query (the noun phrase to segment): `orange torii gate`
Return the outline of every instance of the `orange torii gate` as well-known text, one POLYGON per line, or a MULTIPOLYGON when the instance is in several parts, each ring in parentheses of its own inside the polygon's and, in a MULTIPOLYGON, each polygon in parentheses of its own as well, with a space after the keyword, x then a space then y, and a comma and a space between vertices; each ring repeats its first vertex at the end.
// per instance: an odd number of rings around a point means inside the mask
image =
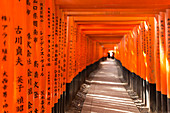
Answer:
POLYGON ((114 50, 116 60, 121 64, 124 73, 123 76, 130 86, 138 95, 144 104, 153 112, 170 112, 170 83, 169 68, 170 52, 169 48, 170 34, 170 17, 169 0, 160 1, 146 0, 141 1, 131 0, 132 1, 126 0, 113 1, 107 0, 84 0, 80 1, 74 0, 70 1, 66 0, 9 0, 11 1, 1 0, 0 3, 0 36, 1 40, 0 49, 1 49, 0 64, 0 86, 1 90, 0 95, 0 112, 5 113, 29 113, 33 112, 38 113, 52 113, 50 112, 64 113, 71 103, 76 93, 89 74, 98 67, 101 60, 106 60, 108 50, 114 50))

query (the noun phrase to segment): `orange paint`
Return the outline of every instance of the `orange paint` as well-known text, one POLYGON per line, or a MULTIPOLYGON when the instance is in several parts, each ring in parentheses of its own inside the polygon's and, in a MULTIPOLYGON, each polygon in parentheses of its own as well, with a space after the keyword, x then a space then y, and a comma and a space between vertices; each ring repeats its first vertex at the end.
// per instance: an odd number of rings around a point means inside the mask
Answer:
POLYGON ((50 30, 51 36, 51 42, 50 40, 51 43, 50 48, 51 46, 50 50, 51 48, 50 52, 51 50, 51 85, 52 83, 51 88, 51 108, 54 107, 55 101, 55 89, 54 91, 55 85, 55 80, 54 82, 55 78, 55 9, 54 0, 51 0, 51 5, 50 3, 51 7, 51 27, 50 28, 51 32, 50 30))
POLYGON ((140 26, 141 26, 141 36, 140 41, 141 39, 140 43, 141 41, 141 79, 142 77, 145 81, 146 79, 146 72, 145 59, 146 54, 145 53, 145 32, 144 23, 142 22, 140 26))
POLYGON ((63 86, 64 82, 64 74, 63 69, 64 63, 63 62, 64 54, 64 50, 63 52, 64 48, 64 15, 60 9, 60 23, 59 27, 60 31, 59 30, 59 35, 60 43, 59 41, 60 47, 59 45, 60 49, 60 51, 61 61, 60 59, 61 67, 60 69, 61 73, 61 96, 63 94, 63 90, 64 90, 63 86), (61 35, 60 33, 61 30, 61 35))
POLYGON ((46 97, 45 95, 46 99, 46 112, 51 112, 51 109, 53 105, 52 104, 52 97, 51 99, 52 95, 52 76, 51 65, 52 61, 51 56, 52 55, 51 52, 51 48, 52 34, 51 36, 52 30, 51 32, 52 28, 51 30, 52 25, 51 27, 52 21, 52 14, 51 14, 52 9, 51 5, 52 7, 51 3, 52 5, 51 1, 46 1, 45 4, 45 21, 44 19, 45 23, 45 41, 44 39, 45 45, 45 54, 46 52, 45 56, 46 60, 45 58, 46 68, 45 67, 46 78, 46 93, 45 91, 46 97))
POLYGON ((40 97, 39 99, 40 93, 40 53, 41 55, 40 50, 40 37, 39 39, 40 35, 40 8, 39 3, 40 1, 38 0, 36 1, 31 2, 33 3, 33 23, 32 21, 33 27, 32 31, 33 33, 32 46, 33 52, 32 50, 33 61, 32 59, 33 67, 33 72, 32 70, 33 77, 33 81, 32 79, 33 85, 33 92, 34 98, 33 103, 34 107, 33 110, 36 111, 40 111, 40 97))
POLYGON ((71 83, 73 74, 72 70, 73 66, 72 66, 74 62, 72 62, 72 58, 73 50, 72 51, 73 47, 73 35, 72 37, 73 33, 73 17, 68 17, 68 54, 69 52, 68 57, 68 74, 67 83, 71 83))
POLYGON ((35 104, 34 103, 34 82, 33 84, 34 79, 33 68, 34 67, 33 60, 33 50, 34 52, 33 45, 34 42, 33 37, 33 23, 32 25, 33 21, 33 9, 32 11, 33 4, 33 0, 31 1, 28 3, 27 2, 27 7, 26 7, 28 11, 26 16, 27 26, 26 38, 26 42, 28 45, 26 49, 27 53, 27 58, 26 56, 27 63, 26 63, 27 79, 28 83, 27 84, 27 91, 28 107, 28 112, 32 112, 35 110, 33 109, 35 104))
POLYGON ((137 33, 137 41, 136 39, 137 43, 136 41, 137 47, 137 75, 141 77, 141 54, 142 56, 141 52, 142 54, 141 47, 142 49, 141 40, 141 28, 142 27, 138 26, 137 33))
POLYGON ((145 40, 144 45, 145 49, 144 49, 146 56, 147 57, 144 57, 145 64, 146 70, 146 81, 150 81, 147 79, 149 79, 150 69, 149 65, 150 67, 149 60, 149 50, 150 52, 149 48, 150 50, 149 45, 150 45, 149 42, 149 26, 148 21, 146 21, 144 22, 145 32, 145 40))
POLYGON ((133 49, 134 53, 133 55, 134 63, 134 67, 133 65, 134 70, 133 68, 135 74, 137 74, 137 28, 136 26, 133 30, 133 41, 134 45, 132 49, 133 49))
POLYGON ((166 52, 167 60, 166 64, 167 63, 166 65, 167 67, 166 66, 167 70, 166 68, 167 74, 167 95, 169 99, 170 97, 170 69, 169 71, 170 67, 169 64, 170 66, 170 49, 169 45, 170 39, 170 24, 169 26, 170 20, 170 9, 167 9, 166 12, 166 20, 164 21, 166 21, 165 25, 166 29, 165 27, 166 31, 166 37, 165 35, 166 39, 166 49, 167 47, 166 52))
POLYGON ((67 70, 67 61, 68 63, 67 54, 68 45, 67 40, 67 20, 66 16, 63 17, 64 21, 63 19, 64 24, 63 22, 64 26, 63 24, 63 30, 64 34, 63 38, 64 46, 63 44, 64 48, 63 46, 64 51, 63 49, 64 54, 63 63, 63 82, 64 80, 63 87, 63 91, 66 91, 66 85, 67 73, 68 75, 67 70))
POLYGON ((0 47, 1 52, 0 61, 0 66, 1 64, 0 73, 1 77, 0 78, 0 91, 1 89, 0 98, 1 98, 0 105, 0 112, 4 113, 5 112, 13 112, 16 106, 17 105, 13 103, 17 102, 14 99, 14 88, 12 83, 14 82, 14 68, 13 64, 14 60, 12 56, 14 55, 14 43, 13 32, 11 31, 13 28, 13 21, 12 19, 13 15, 11 11, 11 10, 13 6, 12 1, 1 1, 0 8, 1 6, 0 17, 0 40, 1 38, 0 47))
POLYGON ((156 32, 156 41, 155 39, 156 46, 155 51, 156 49, 156 64, 154 65, 156 65, 155 69, 156 83, 156 89, 157 91, 161 91, 161 82, 160 67, 160 43, 159 38, 160 40, 159 36, 159 32, 160 34, 159 29, 160 17, 159 16, 161 15, 157 15, 157 19, 156 17, 157 21, 156 32))
POLYGON ((154 51, 155 47, 153 46, 157 46, 153 44, 155 44, 156 36, 155 32, 156 32, 155 30, 156 26, 155 22, 156 22, 154 18, 152 17, 150 17, 149 20, 149 27, 148 31, 149 30, 148 45, 149 45, 148 48, 149 49, 148 52, 148 70, 149 68, 148 72, 149 70, 148 74, 149 72, 148 77, 149 84, 150 83, 155 84, 156 80, 155 82, 156 79, 155 78, 155 72, 154 68, 155 64, 155 58, 156 52, 154 51))
POLYGON ((15 23, 13 23, 12 32, 13 32, 13 36, 11 37, 15 40, 13 41, 14 47, 13 45, 14 52, 13 57, 14 55, 14 60, 13 64, 14 68, 14 85, 13 83, 14 92, 13 96, 14 104, 13 103, 14 107, 15 105, 14 112, 20 113, 24 113, 28 112, 27 105, 28 107, 27 100, 28 102, 27 97, 27 77, 24 75, 27 75, 26 66, 27 65, 26 58, 27 53, 26 48, 27 48, 26 37, 26 1, 14 1, 13 4, 12 12, 13 14, 13 18, 10 19, 15 23), (18 13, 19 12, 21 13, 18 13), (20 16, 21 15, 23 16, 20 16))
POLYGON ((167 87, 166 72, 166 56, 165 51, 166 53, 166 48, 165 44, 166 46, 165 35, 165 13, 163 12, 160 13, 159 26, 159 31, 160 45, 160 67, 161 71, 160 69, 161 81, 161 93, 165 95, 167 95, 167 87))
POLYGON ((40 7, 40 18, 38 19, 40 19, 39 23, 40 21, 39 26, 40 36, 39 41, 40 39, 39 43, 40 41, 40 59, 39 57, 40 61, 39 65, 40 67, 40 74, 39 72, 40 77, 38 78, 40 78, 39 82, 40 86, 40 91, 38 92, 40 92, 39 96, 40 94, 39 106, 40 104, 40 112, 46 111, 47 106, 46 93, 47 88, 46 83, 47 82, 46 77, 47 77, 46 70, 47 68, 46 63, 47 55, 46 46, 47 48, 45 41, 46 40, 45 37, 46 39, 45 32, 45 19, 46 21, 45 16, 45 0, 41 0, 39 1, 40 5, 39 3, 40 7))

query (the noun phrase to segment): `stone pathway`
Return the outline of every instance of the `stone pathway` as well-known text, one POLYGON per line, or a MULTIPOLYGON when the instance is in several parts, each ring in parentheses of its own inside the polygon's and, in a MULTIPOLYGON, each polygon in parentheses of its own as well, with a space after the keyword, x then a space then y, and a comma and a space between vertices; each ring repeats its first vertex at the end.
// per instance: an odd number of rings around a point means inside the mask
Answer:
POLYGON ((106 60, 108 61, 101 62, 101 67, 98 71, 93 77, 94 78, 90 81, 91 83, 91 85, 86 96, 86 99, 83 105, 83 107, 81 113, 139 113, 139 111, 138 109, 126 91, 126 90, 124 87, 124 85, 128 85, 126 83, 122 83, 119 79, 120 77, 120 73, 118 73, 118 68, 119 68, 114 60, 110 59, 106 60))

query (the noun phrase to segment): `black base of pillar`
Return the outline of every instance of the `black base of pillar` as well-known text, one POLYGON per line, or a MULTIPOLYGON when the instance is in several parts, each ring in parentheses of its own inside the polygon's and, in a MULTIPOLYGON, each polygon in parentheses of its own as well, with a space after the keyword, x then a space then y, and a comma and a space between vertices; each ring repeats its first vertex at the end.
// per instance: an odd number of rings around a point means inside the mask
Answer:
POLYGON ((65 113, 64 112, 63 109, 64 111, 63 107, 64 109, 64 104, 63 99, 64 101, 63 97, 63 93, 61 96, 60 102, 61 101, 60 107, 61 113, 65 113))
POLYGON ((122 72, 123 76, 124 81, 126 81, 126 71, 125 67, 122 66, 122 68, 123 74, 122 72))
POLYGON ((156 91, 156 109, 157 113, 161 113, 162 109, 161 111, 161 92, 160 91, 156 91))
POLYGON ((85 69, 84 72, 85 76, 84 74, 84 83, 87 79, 87 69, 85 69))
POLYGON ((128 85, 130 88, 130 84, 131 80, 129 79, 131 79, 130 75, 130 71, 128 69, 128 85))
POLYGON ((72 88, 71 86, 73 92, 71 96, 72 96, 72 100, 75 93, 75 79, 74 77, 71 83, 72 88))
POLYGON ((83 73, 78 74, 75 78, 74 76, 74 79, 72 80, 73 82, 73 93, 72 98, 73 100, 78 91, 80 86, 81 86, 82 82, 82 75, 81 74, 83 73))
POLYGON ((66 101, 67 103, 66 98, 66 91, 64 91, 63 94, 63 112, 65 113, 66 111, 66 101))
POLYGON ((105 57, 104 58, 103 56, 102 61, 105 61, 105 57))
POLYGON ((147 100, 146 95, 146 80, 143 79, 143 97, 142 101, 146 107, 146 103, 147 102, 146 98, 147 100))
POLYGON ((77 91, 77 85, 78 81, 77 80, 77 75, 73 80, 73 93, 72 97, 73 95, 73 99, 77 91))
POLYGON ((61 99, 59 99, 58 102, 58 113, 61 113, 61 99))
POLYGON ((150 110, 151 112, 155 112, 156 110, 156 84, 150 84, 149 82, 150 88, 150 110))
POLYGON ((89 65, 88 68, 88 75, 90 75, 91 71, 92 65, 89 65))
POLYGON ((167 112, 170 113, 170 98, 167 98, 167 112))
POLYGON ((127 83, 128 81, 128 71, 125 67, 124 69, 124 75, 125 73, 124 78, 127 83))
POLYGON ((143 99, 143 80, 140 76, 140 85, 141 83, 140 87, 141 91, 140 89, 140 94, 139 98, 142 99, 143 99))
POLYGON ((167 95, 161 94, 161 101, 162 111, 163 113, 167 113, 167 95))
POLYGON ((141 98, 141 89, 142 91, 141 86, 142 85, 140 76, 137 76, 137 94, 139 97, 140 100, 141 98))
POLYGON ((130 72, 130 87, 133 91, 133 86, 134 78, 134 74, 130 72))
POLYGON ((79 71, 79 74, 77 76, 78 82, 77 80, 78 84, 77 82, 78 88, 77 90, 78 90, 81 84, 80 82, 81 80, 81 73, 79 71))
POLYGON ((75 82, 77 83, 75 84, 76 86, 75 85, 76 89, 75 96, 77 94, 77 90, 78 91, 80 86, 79 81, 80 76, 79 73, 76 77, 76 81, 75 82))
POLYGON ((66 102, 67 100, 66 104, 66 108, 68 111, 68 109, 71 104, 73 97, 72 99, 73 93, 73 87, 72 89, 73 85, 72 87, 73 83, 72 81, 71 83, 67 83, 66 86, 66 102))
POLYGON ((56 112, 53 113, 58 113, 58 103, 55 103, 54 107, 54 111, 56 112))
POLYGON ((55 113, 55 109, 56 108, 52 107, 52 113, 55 113))
POLYGON ((133 91, 137 93, 137 86, 138 88, 137 81, 137 76, 134 72, 133 74, 133 91))
POLYGON ((87 66, 86 69, 86 73, 87 79, 89 77, 90 73, 89 66, 87 66))
POLYGON ((146 97, 145 102, 147 107, 150 108, 150 93, 149 95, 150 91, 150 85, 148 81, 146 81, 146 95, 145 93, 146 97))
POLYGON ((85 81, 86 77, 86 69, 83 70, 82 83, 86 82, 85 81))
POLYGON ((80 74, 80 86, 79 87, 82 85, 83 81, 83 75, 84 77, 83 72, 83 70, 80 74))

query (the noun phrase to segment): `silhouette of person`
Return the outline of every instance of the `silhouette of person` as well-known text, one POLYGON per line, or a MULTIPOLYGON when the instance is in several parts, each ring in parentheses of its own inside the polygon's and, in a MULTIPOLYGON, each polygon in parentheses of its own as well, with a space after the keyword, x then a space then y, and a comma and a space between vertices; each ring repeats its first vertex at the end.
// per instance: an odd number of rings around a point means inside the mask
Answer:
POLYGON ((110 58, 110 53, 108 51, 108 58, 110 58))
POLYGON ((112 53, 112 59, 114 59, 114 57, 115 53, 113 51, 112 53))

